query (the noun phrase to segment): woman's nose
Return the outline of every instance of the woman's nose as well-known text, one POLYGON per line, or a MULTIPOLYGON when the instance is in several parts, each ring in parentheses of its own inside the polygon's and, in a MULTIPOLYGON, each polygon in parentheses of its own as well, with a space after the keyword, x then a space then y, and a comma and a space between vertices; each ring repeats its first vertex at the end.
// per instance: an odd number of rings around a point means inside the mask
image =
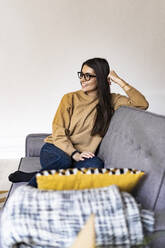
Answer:
POLYGON ((83 82, 87 81, 86 80, 84 76, 83 76, 80 81, 83 82))

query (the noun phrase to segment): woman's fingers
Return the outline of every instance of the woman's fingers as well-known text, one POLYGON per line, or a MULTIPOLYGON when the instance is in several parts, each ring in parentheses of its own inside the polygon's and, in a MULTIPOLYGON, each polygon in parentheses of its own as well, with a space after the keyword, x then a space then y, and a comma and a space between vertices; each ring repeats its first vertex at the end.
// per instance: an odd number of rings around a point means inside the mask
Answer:
POLYGON ((86 160, 84 158, 80 158, 80 161, 86 160))
POLYGON ((73 157, 74 160, 77 161, 82 161, 86 159, 87 158, 91 158, 95 156, 96 155, 91 152, 87 152, 85 151, 81 153, 75 153, 73 157))
POLYGON ((117 83, 120 79, 121 81, 121 79, 113 69, 112 71, 110 71, 109 75, 107 76, 109 76, 111 81, 117 83))
POLYGON ((119 78, 117 74, 114 70, 111 70, 108 75, 107 79, 109 84, 111 84, 111 82, 115 82, 117 81, 115 80, 119 78))
POLYGON ((81 157, 85 158, 83 157, 87 158, 91 158, 95 156, 92 152, 82 152, 81 155, 81 157))
POLYGON ((83 156, 88 157, 94 157, 95 155, 93 153, 89 152, 83 152, 83 154, 82 152, 83 156))

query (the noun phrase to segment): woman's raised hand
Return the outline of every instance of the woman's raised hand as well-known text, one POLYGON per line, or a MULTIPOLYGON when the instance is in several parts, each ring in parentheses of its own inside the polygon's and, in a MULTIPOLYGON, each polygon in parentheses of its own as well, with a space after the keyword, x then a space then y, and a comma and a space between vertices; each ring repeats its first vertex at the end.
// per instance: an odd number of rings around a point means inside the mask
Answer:
POLYGON ((109 84, 111 84, 111 82, 117 83, 118 84, 121 80, 121 79, 113 69, 112 72, 111 70, 107 78, 109 84))
POLYGON ((83 151, 85 152, 79 153, 75 153, 73 157, 74 160, 78 162, 78 161, 82 161, 86 159, 84 158, 92 158, 96 155, 91 152, 83 151))

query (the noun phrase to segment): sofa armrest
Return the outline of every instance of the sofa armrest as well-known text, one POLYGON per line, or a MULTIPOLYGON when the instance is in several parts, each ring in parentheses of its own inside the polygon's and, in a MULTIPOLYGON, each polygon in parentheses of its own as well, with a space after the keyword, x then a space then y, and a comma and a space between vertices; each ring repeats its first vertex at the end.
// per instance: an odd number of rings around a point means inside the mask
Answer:
POLYGON ((39 157, 40 155, 40 150, 44 143, 44 138, 45 138, 49 135, 51 134, 45 133, 33 133, 35 134, 30 134, 26 136, 25 147, 25 156, 28 157, 39 157))

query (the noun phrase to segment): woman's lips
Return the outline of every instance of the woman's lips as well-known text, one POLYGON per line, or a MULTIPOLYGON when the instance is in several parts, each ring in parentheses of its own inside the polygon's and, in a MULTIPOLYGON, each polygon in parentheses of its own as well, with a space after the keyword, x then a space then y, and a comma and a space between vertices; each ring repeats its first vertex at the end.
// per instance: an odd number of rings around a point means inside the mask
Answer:
POLYGON ((88 84, 82 84, 82 86, 84 89, 87 85, 88 84))

